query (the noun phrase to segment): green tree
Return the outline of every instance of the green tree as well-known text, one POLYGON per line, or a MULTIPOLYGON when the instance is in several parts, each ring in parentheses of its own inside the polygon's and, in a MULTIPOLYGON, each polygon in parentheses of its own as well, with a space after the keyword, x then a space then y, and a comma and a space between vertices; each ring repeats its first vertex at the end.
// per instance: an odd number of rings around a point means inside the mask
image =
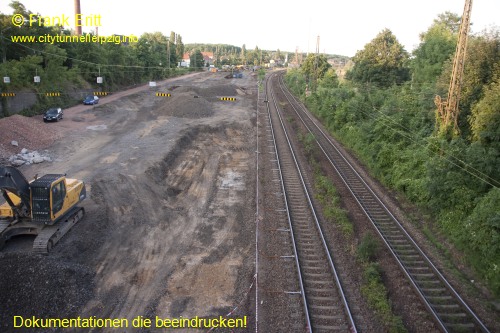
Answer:
POLYGON ((179 33, 176 38, 176 58, 177 62, 180 62, 182 59, 184 55, 185 49, 184 45, 182 41, 182 37, 179 33))
POLYGON ((418 84, 435 83, 442 71, 444 63, 453 56, 457 40, 456 29, 457 22, 459 25, 460 17, 449 13, 439 15, 439 19, 435 20, 433 25, 424 33, 420 35, 421 44, 413 51, 414 58, 411 64, 413 78, 413 82, 418 84))
POLYGON ((312 80, 316 81, 322 79, 328 70, 332 66, 328 62, 326 56, 322 54, 318 55, 314 54, 309 54, 306 59, 302 65, 301 69, 304 74, 308 80, 312 80))
POLYGON ((395 84, 401 84, 409 79, 409 72, 408 63, 409 55, 390 30, 384 29, 369 43, 365 45, 364 49, 357 52, 353 59, 355 66, 347 73, 346 78, 359 83, 371 83, 381 87, 388 87, 395 84))
POLYGON ((200 50, 198 49, 191 53, 190 58, 190 67, 196 69, 201 69, 203 68, 205 63, 204 60, 203 56, 200 50))
POLYGON ((484 96, 479 103, 476 104, 472 111, 472 114, 470 118, 470 123, 474 141, 479 141, 485 146, 491 146, 497 149, 500 154, 500 80, 496 80, 489 85, 485 92, 484 96))
POLYGON ((247 58, 246 60, 247 55, 246 46, 244 43, 241 49, 241 53, 240 57, 241 55, 242 64, 246 65, 247 63, 247 58))
POLYGON ((160 32, 156 32, 154 33, 145 33, 140 37, 136 46, 138 59, 140 59, 142 66, 147 67, 145 72, 148 79, 156 80, 161 78, 164 72, 163 69, 168 65, 167 46, 168 41, 167 37, 160 32))

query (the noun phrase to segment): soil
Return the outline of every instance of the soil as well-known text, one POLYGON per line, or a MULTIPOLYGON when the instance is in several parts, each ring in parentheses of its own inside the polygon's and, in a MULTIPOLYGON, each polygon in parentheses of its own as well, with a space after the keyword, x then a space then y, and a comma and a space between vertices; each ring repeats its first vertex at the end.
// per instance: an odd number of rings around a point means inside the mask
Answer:
MULTIPOLYGON (((193 317, 216 318, 230 313, 235 318, 247 316, 247 329, 252 330, 253 307, 249 305, 248 289, 252 285, 254 274, 254 206, 247 204, 255 201, 255 137, 254 133, 256 90, 256 80, 250 74, 241 79, 226 80, 220 73, 199 73, 165 81, 155 91, 145 87, 127 93, 105 97, 95 107, 79 106, 64 110, 64 120, 56 123, 44 124, 39 117, 27 118, 16 116, 1 120, 2 135, 9 133, 8 143, 2 141, 4 152, 15 153, 9 141, 18 139, 20 148, 48 150, 54 162, 19 168, 29 180, 36 174, 63 173, 86 182, 88 197, 82 204, 86 211, 86 217, 70 231, 47 256, 40 257, 31 253, 32 237, 20 237, 10 240, 0 255, 0 332, 20 331, 13 328, 13 316, 45 318, 125 318, 131 323, 138 316, 153 319, 153 328, 122 328, 108 331, 133 332, 148 332, 165 331, 154 327, 155 318, 193 317), (171 86, 180 86, 167 97, 156 97, 155 92, 167 92, 171 86), (236 97, 237 101, 220 101, 223 96, 236 97), (9 132, 9 128, 24 128, 20 131, 9 132)), ((51 332, 57 329, 30 329, 29 332, 51 332)))

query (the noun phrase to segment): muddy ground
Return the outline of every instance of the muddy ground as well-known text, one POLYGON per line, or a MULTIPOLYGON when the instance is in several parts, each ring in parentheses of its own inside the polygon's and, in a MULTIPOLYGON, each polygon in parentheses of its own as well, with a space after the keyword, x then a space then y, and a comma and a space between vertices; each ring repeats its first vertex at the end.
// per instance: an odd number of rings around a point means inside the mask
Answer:
MULTIPOLYGON (((246 294, 253 280, 254 262, 254 211, 255 182, 255 136, 256 78, 247 72, 242 79, 224 79, 224 73, 201 73, 189 77, 172 79, 154 91, 147 89, 105 104, 84 108, 80 106, 66 110, 64 120, 58 123, 40 125, 56 127, 63 136, 47 149, 54 162, 20 167, 27 178, 48 173, 66 173, 70 177, 82 179, 87 183, 88 198, 82 203, 87 215, 57 245, 48 256, 41 257, 30 253, 33 238, 21 237, 11 240, 0 254, 0 332, 49 332, 58 330, 30 330, 13 328, 13 316, 48 318, 125 318, 131 323, 136 316, 168 318, 216 317, 225 315, 239 305, 232 317, 248 316, 248 331, 252 329, 252 306, 246 294), (172 97, 155 97, 155 91, 171 93, 172 97), (221 101, 219 97, 236 97, 236 101, 221 101)), ((153 321, 153 328, 124 328, 95 331, 124 332, 156 332, 153 321)))

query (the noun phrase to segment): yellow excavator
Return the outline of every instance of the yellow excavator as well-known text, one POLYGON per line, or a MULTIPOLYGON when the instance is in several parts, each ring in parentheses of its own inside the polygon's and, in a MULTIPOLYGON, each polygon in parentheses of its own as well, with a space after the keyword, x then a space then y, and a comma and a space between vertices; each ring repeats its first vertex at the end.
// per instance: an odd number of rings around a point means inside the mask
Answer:
POLYGON ((51 249, 84 215, 84 208, 77 205, 86 198, 86 190, 84 182, 79 180, 66 178, 65 174, 48 174, 28 182, 22 173, 14 167, 0 165, 0 189, 5 201, 0 207, 0 249, 2 249, 7 241, 14 236, 21 235, 36 235, 33 247, 35 253, 47 254, 51 249))

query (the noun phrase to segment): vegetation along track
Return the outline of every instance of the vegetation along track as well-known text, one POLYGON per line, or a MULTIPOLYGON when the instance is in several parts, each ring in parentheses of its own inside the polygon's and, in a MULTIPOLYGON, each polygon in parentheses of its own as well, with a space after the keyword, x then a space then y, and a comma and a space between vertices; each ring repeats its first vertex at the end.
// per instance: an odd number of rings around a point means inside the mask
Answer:
POLYGON ((280 182, 284 203, 283 216, 288 222, 294 252, 292 256, 296 262, 299 279, 300 291, 296 291, 302 295, 308 332, 344 332, 348 331, 356 332, 356 327, 333 261, 331 257, 315 212, 307 186, 309 180, 305 179, 295 155, 289 139, 271 86, 266 83, 266 96, 270 130, 269 129, 270 140, 276 156, 277 167, 274 171, 274 177, 280 182))
POLYGON ((423 302, 434 318, 442 331, 447 332, 490 332, 420 248, 382 201, 356 171, 331 140, 316 123, 308 112, 285 87, 282 74, 275 74, 274 79, 278 80, 281 90, 306 128, 314 137, 319 147, 343 181, 374 227, 423 302))

